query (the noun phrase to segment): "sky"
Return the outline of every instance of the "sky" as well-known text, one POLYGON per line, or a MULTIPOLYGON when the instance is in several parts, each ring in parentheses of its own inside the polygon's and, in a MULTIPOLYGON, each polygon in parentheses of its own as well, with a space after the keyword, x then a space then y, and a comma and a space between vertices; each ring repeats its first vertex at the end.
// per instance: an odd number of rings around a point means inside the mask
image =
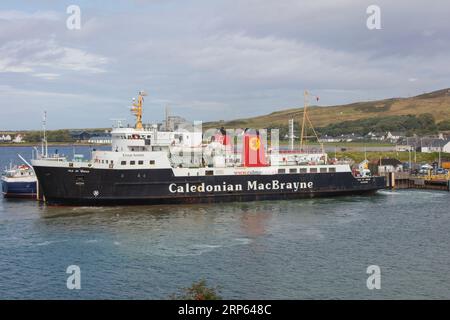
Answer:
POLYGON ((395 97, 406 97, 450 87, 450 1, 446 0, 369 0, 143 0, 91 1, 20 0, 0 2, 0 130, 40 129, 43 111, 48 111, 48 129, 110 127, 113 119, 122 118, 132 123, 133 119, 129 111, 131 100, 142 89, 148 93, 144 106, 144 122, 157 122, 163 120, 165 107, 169 106, 171 113, 195 121, 226 120, 254 116, 303 105, 303 91, 307 90, 320 98, 318 105, 323 106, 395 97), (369 29, 367 8, 375 3, 380 9, 381 29, 369 29), (77 5, 81 12, 79 29, 69 29, 66 23, 71 14, 66 12, 69 5, 77 5))

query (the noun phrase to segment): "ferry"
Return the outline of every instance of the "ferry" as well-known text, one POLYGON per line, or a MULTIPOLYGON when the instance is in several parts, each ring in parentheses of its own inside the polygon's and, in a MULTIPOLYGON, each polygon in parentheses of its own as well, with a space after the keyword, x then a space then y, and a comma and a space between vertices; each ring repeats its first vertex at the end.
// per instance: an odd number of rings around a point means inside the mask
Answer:
POLYGON ((5 198, 36 198, 37 190, 37 179, 32 168, 27 165, 21 165, 17 166, 10 166, 10 168, 4 171, 1 177, 2 193, 5 198))
MULTIPOLYGON (((133 99, 132 110, 137 120, 133 127, 123 127, 119 121, 111 130, 112 140, 111 149, 107 151, 93 151, 89 160, 80 158, 70 159, 62 155, 46 156, 42 154, 31 161, 39 183, 40 193, 49 205, 137 205, 195 203, 211 203, 229 201, 248 201, 307 198, 321 196, 372 194, 386 186, 384 177, 373 176, 365 170, 363 175, 353 173, 349 164, 330 161, 324 151, 306 152, 304 144, 300 150, 281 150, 276 146, 267 147, 267 135, 261 130, 233 130, 234 134, 228 134, 229 130, 220 129, 209 135, 194 126, 189 130, 160 130, 157 125, 142 125, 142 114, 145 92, 139 92, 137 101, 133 99)), ((305 104, 304 121, 307 114, 305 104)))

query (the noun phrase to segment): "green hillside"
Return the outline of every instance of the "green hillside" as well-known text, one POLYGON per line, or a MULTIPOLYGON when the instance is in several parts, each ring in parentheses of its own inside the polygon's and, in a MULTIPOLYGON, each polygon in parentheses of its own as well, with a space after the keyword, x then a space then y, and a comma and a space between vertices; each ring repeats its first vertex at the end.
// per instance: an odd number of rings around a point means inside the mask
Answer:
MULTIPOLYGON (((450 130, 450 89, 445 89, 409 98, 394 98, 375 101, 360 102, 351 104, 323 107, 312 106, 308 108, 308 114, 315 127, 320 128, 324 128, 339 124, 345 127, 347 124, 358 125, 362 127, 373 126, 378 124, 378 122, 390 122, 396 130, 409 130, 408 126, 396 128, 394 127, 399 123, 415 121, 414 117, 431 118, 435 125, 434 129, 445 130, 450 130), (372 119, 368 124, 362 120, 372 119)), ((275 112, 265 115, 250 118, 221 122, 210 122, 203 124, 207 128, 215 127, 236 128, 286 128, 289 119, 294 118, 297 124, 300 122, 303 111, 303 107, 299 107, 275 112)), ((425 131, 434 131, 431 127, 425 131)), ((379 127, 386 127, 383 123, 379 127)), ((411 128, 414 131, 418 128, 411 128)))

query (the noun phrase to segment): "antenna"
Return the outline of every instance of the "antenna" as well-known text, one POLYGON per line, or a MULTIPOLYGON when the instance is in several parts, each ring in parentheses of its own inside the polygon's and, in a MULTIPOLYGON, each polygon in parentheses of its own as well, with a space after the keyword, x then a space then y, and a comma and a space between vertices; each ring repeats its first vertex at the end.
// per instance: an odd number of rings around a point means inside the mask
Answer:
MULTIPOLYGON (((123 118, 111 118, 110 121, 114 121, 116 125, 116 128, 121 128, 123 127, 122 122, 123 121, 127 120, 123 118)), ((114 123, 113 126, 114 128, 114 123)))
POLYGON ((165 130, 168 131, 170 130, 169 127, 170 108, 169 105, 166 105, 165 112, 165 130))

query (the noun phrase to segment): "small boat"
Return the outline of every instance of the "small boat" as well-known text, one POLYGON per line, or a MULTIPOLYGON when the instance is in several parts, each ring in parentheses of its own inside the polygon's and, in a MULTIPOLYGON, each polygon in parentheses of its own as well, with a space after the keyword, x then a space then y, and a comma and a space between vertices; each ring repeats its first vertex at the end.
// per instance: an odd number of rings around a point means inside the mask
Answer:
POLYGON ((37 194, 37 179, 35 174, 33 170, 30 166, 26 165, 13 166, 15 167, 10 166, 10 168, 4 171, 1 177, 2 191, 4 198, 35 198, 37 194))

